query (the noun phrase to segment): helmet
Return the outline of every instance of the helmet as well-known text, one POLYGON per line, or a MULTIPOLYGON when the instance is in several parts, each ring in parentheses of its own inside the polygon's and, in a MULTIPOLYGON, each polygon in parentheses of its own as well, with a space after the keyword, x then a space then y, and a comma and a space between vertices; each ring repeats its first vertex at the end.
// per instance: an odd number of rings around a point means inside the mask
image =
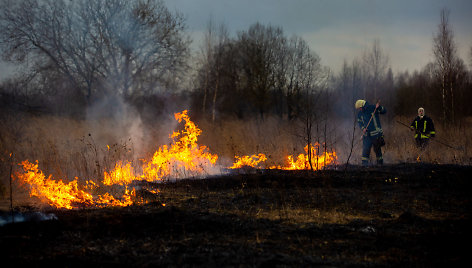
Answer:
POLYGON ((358 109, 362 107, 364 107, 364 106, 366 102, 365 100, 357 100, 355 104, 355 108, 358 109))

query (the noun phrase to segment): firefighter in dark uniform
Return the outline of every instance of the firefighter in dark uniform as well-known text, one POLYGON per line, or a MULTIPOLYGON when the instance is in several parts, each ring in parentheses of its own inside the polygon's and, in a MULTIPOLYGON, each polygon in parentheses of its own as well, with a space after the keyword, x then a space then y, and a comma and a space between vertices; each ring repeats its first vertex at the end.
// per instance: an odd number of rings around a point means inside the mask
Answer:
POLYGON ((379 117, 379 114, 386 114, 386 109, 377 102, 376 105, 372 105, 364 100, 357 100, 355 104, 355 108, 359 111, 357 120, 360 127, 363 132, 363 136, 362 163, 363 166, 368 166, 371 149, 373 147, 374 151, 376 155, 378 165, 383 165, 383 158, 381 148, 385 143, 379 117))
POLYGON ((415 132, 415 138, 417 147, 423 149, 428 145, 430 138, 434 138, 436 133, 435 131, 434 124, 431 118, 425 115, 424 108, 420 107, 418 110, 418 114, 411 124, 410 129, 415 132))

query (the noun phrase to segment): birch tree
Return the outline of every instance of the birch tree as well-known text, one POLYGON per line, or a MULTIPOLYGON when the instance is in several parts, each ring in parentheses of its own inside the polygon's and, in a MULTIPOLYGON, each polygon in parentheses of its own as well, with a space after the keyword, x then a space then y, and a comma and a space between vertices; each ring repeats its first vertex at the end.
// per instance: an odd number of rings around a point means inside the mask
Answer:
POLYGON ((454 123, 454 107, 455 75, 454 73, 457 68, 458 59, 457 56, 457 49, 454 40, 454 34, 449 22, 449 9, 442 9, 440 16, 441 21, 438 27, 438 31, 435 35, 433 41, 433 52, 435 57, 436 75, 440 82, 440 90, 442 98, 442 109, 444 122, 454 123))

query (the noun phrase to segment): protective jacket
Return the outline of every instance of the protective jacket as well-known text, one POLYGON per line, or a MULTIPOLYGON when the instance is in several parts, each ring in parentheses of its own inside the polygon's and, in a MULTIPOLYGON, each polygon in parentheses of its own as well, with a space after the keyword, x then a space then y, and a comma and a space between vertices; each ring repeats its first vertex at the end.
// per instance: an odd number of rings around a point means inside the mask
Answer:
POLYGON ((434 125, 432 119, 425 115, 422 119, 418 116, 414 119, 410 126, 415 130, 415 139, 427 139, 436 135, 434 125))
POLYGON ((376 110, 375 105, 371 105, 367 101, 361 111, 359 111, 358 116, 358 123, 362 130, 367 127, 367 132, 366 130, 365 136, 375 137, 379 137, 383 135, 383 131, 381 127, 380 119, 379 118, 379 114, 386 114, 386 108, 380 105, 376 110), (375 116, 372 117, 373 113, 375 116), (370 124, 369 122, 370 119, 370 124), (374 113, 375 110, 375 114, 374 113))

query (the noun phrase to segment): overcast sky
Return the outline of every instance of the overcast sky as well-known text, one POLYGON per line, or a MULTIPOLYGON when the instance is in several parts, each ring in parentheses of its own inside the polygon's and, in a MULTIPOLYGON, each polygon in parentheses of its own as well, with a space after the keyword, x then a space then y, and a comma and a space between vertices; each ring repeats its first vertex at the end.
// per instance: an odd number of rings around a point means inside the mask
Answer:
MULTIPOLYGON (((323 64, 338 73, 345 59, 350 63, 355 58, 359 58, 375 39, 379 39, 381 47, 390 59, 391 66, 394 72, 419 70, 433 60, 432 51, 432 41, 440 20, 440 10, 445 7, 450 10, 450 23, 454 32, 459 55, 469 67, 471 61, 469 52, 472 45, 472 0, 163 0, 171 11, 179 11, 185 16, 188 28, 194 41, 192 47, 197 50, 201 45, 201 38, 211 17, 216 24, 225 24, 233 38, 238 31, 247 30, 252 24, 259 22, 265 25, 278 26, 284 30, 285 36, 290 37, 295 34, 304 38, 314 52, 320 56, 323 64)), ((0 79, 4 78, 8 72, 4 64, 0 64, 0 79)))
POLYGON ((194 40, 193 47, 201 47, 201 35, 205 30, 210 18, 217 24, 224 23, 233 37, 239 31, 246 30, 254 23, 259 22, 265 25, 281 26, 287 38, 295 34, 304 38, 309 44, 312 50, 321 57, 323 64, 338 72, 345 59, 350 63, 355 57, 360 57, 365 49, 372 45, 374 39, 379 39, 381 47, 390 58, 391 66, 394 72, 419 70, 432 60, 432 41, 440 20, 440 10, 445 7, 450 10, 450 23, 454 32, 459 55, 468 66, 470 62, 469 50, 472 45, 472 0, 283 0, 165 0, 167 7, 172 11, 179 11, 186 17, 188 26, 194 40))

